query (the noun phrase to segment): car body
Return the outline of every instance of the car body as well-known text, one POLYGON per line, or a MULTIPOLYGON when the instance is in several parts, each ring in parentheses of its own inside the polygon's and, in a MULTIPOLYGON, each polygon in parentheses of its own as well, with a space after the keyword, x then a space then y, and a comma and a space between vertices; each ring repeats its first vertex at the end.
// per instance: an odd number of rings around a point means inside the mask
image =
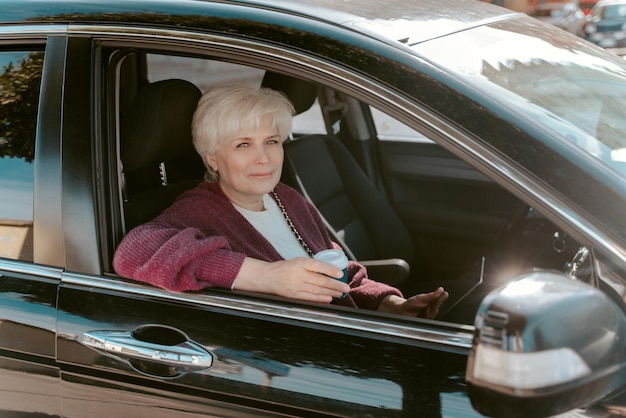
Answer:
POLYGON ((585 28, 586 39, 621 56, 626 55, 626 17, 626 2, 618 0, 601 0, 593 8, 588 18, 588 23, 585 28))
POLYGON ((584 36, 583 30, 586 22, 585 14, 576 1, 546 1, 544 2, 538 2, 535 6, 528 14, 546 23, 551 24, 578 36, 584 36))
MULTIPOLYGON (((573 416, 620 416, 626 405, 623 390, 626 266, 625 95, 626 65, 619 58, 564 31, 487 3, 454 0, 394 1, 276 1, 27 0, 1 1, 0 32, 0 197, 0 251, 0 413, 55 416, 482 416, 535 416, 571 412, 573 416), (458 305, 471 304, 467 314, 453 306, 433 321, 220 289, 177 294, 118 276, 111 266, 115 248, 130 227, 132 163, 148 154, 154 143, 139 143, 139 151, 124 157, 124 124, 133 117, 133 99, 142 86, 163 80, 186 79, 201 88, 225 79, 258 84, 268 71, 316 83, 317 102, 294 122, 294 144, 311 133, 339 138, 408 228, 422 252, 421 264, 411 266, 418 275, 437 280, 469 272, 473 284, 493 262, 491 254, 498 253, 499 267, 512 272, 474 284, 468 293, 450 295, 458 305)), ((162 173, 149 210, 170 187, 162 173)), ((408 282, 401 289, 410 293, 418 283, 408 282)))

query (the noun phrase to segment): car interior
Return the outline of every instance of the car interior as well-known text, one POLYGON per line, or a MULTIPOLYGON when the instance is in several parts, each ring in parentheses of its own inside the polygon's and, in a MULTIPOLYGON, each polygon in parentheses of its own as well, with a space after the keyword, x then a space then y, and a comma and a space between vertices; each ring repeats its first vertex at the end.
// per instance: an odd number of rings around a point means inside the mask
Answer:
MULTIPOLYGON (((409 278, 413 255, 413 245, 409 232, 382 194, 366 175, 343 143, 335 135, 301 135, 285 143, 285 159, 282 181, 295 188, 318 208, 334 241, 342 246, 351 259, 358 260, 367 267, 369 272, 389 284, 400 284, 409 278)), ((294 103, 298 114, 308 110, 317 99, 317 87, 306 81, 268 71, 262 81, 261 86, 281 91, 294 103)))
MULTIPOLYGON (((499 280, 488 279, 506 266, 508 278, 525 269, 540 267, 561 270, 580 246, 531 208, 460 159, 409 127, 401 136, 383 132, 393 118, 383 115, 383 123, 376 123, 377 111, 364 103, 326 86, 273 71, 245 68, 232 64, 235 69, 240 68, 243 81, 282 91, 293 103, 297 113, 292 136, 284 143, 285 159, 282 181, 294 187, 318 208, 333 240, 342 246, 349 257, 365 264, 371 277, 395 286, 407 294, 432 290, 441 284, 452 294, 447 306, 456 305, 452 313, 444 306, 445 320, 471 323, 477 303, 499 280), (314 109, 321 115, 322 128, 300 130, 298 118, 314 109), (477 286, 485 275, 492 286, 477 286), (456 307, 461 298, 466 307, 456 307), (475 292, 473 300, 466 295, 475 292)), ((193 187, 203 179, 204 167, 191 142, 191 118, 202 91, 229 72, 208 59, 204 69, 217 65, 218 71, 186 72, 180 68, 195 68, 184 60, 199 59, 133 52, 124 62, 120 70, 119 119, 120 131, 118 157, 122 220, 117 228, 119 238, 133 227, 150 220, 170 204, 183 191, 193 187), (157 76, 151 73, 153 67, 164 72, 157 76)))
POLYGON ((185 80, 172 79, 148 83, 142 86, 130 104, 121 126, 120 156, 123 166, 122 192, 123 196, 125 221, 127 230, 153 218, 173 202, 176 197, 185 190, 195 186, 203 178, 204 164, 193 146, 191 132, 191 120, 201 92, 197 86, 185 80))

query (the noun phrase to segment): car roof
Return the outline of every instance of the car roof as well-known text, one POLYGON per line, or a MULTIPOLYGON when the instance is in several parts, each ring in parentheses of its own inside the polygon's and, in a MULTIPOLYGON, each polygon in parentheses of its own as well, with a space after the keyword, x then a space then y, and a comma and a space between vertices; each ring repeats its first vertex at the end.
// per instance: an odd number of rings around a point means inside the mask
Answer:
POLYGON ((120 23, 145 22, 145 17, 151 15, 213 16, 227 6, 246 5, 260 11, 276 11, 296 17, 304 17, 344 27, 379 38, 413 44, 501 20, 507 20, 518 14, 507 9, 475 0, 422 0, 418 2, 408 2, 404 0, 305 0, 230 0, 213 2, 201 0, 93 0, 82 2, 74 0, 0 0, 0 7, 4 11, 0 16, 0 24, 29 22, 64 23, 120 23))

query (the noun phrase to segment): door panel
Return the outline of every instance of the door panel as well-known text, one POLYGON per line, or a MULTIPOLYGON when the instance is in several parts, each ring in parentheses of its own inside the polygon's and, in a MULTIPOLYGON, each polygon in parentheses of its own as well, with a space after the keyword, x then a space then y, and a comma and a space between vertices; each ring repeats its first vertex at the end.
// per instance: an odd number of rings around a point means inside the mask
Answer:
POLYGON ((423 254, 422 260, 433 273, 449 275, 459 274, 493 249, 500 235, 520 204, 516 198, 467 164, 436 144, 430 142, 380 141, 379 146, 383 169, 388 188, 389 196, 396 211, 406 224, 423 254))
POLYGON ((9 360, 0 356, 0 397, 0 416, 5 417, 39 416, 54 417, 61 417, 61 401, 59 371, 56 366, 46 366, 36 362, 16 360, 9 360))
POLYGON ((60 373, 55 361, 55 302, 57 285, 60 279, 60 272, 53 269, 0 260, 0 394, 0 415, 20 413, 31 414, 44 414, 51 416, 61 416, 60 373))
POLYGON ((309 415, 370 415, 401 416, 406 410, 419 416, 439 416, 442 392, 460 393, 465 398, 462 379, 466 355, 441 351, 423 342, 419 344, 333 326, 342 312, 326 314, 327 322, 292 320, 294 305, 273 304, 249 298, 238 298, 227 292, 204 295, 177 295, 143 286, 107 284, 99 289, 92 280, 82 285, 72 276, 70 284, 63 284, 60 293, 58 355, 63 370, 64 409, 71 416, 78 416, 86 410, 97 411, 106 400, 120 395, 129 408, 157 413, 167 406, 191 413, 211 413, 221 416, 241 416, 243 412, 260 416, 264 414, 309 415), (155 332, 146 339, 154 343, 169 344, 167 332, 159 332, 159 326, 176 331, 210 353, 215 361, 208 369, 179 374, 156 362, 127 361, 127 356, 90 348, 83 341, 85 333, 95 331, 134 331, 140 326, 151 326, 155 332), (283 313, 267 315, 268 310, 283 313), (425 367, 434 363, 442 367, 425 367))

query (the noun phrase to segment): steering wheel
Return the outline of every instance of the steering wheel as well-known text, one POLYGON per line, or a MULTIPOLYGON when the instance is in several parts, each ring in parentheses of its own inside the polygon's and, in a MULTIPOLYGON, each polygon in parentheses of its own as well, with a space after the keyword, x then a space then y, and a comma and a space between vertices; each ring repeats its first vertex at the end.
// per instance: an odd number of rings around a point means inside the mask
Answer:
POLYGON ((530 206, 522 203, 513 213, 500 235, 496 248, 498 261, 507 266, 508 270, 522 272, 532 268, 560 270, 577 278, 585 277, 585 281, 588 281, 589 265, 584 263, 588 255, 578 242, 530 206), (570 268, 574 269, 573 273, 568 272, 570 268))
POLYGON ((598 286, 597 279, 595 273, 592 253, 586 246, 579 246, 578 250, 571 260, 565 264, 563 272, 575 280, 582 281, 597 288, 598 286))

